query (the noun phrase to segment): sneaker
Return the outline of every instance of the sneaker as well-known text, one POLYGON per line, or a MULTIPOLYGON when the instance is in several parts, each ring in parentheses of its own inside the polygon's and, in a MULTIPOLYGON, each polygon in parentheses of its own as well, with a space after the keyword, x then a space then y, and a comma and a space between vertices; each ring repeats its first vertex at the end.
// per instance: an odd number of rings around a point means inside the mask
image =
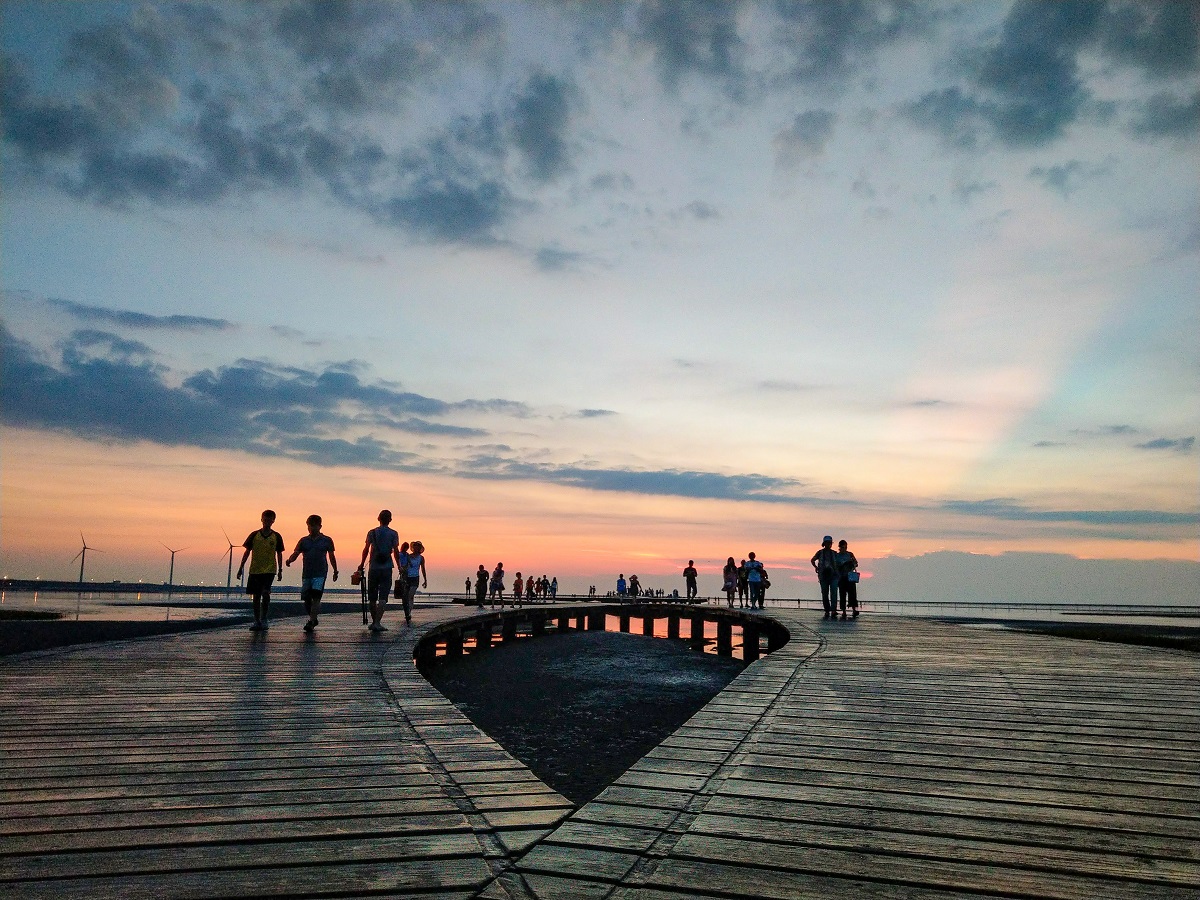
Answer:
POLYGON ((368 630, 372 632, 379 632, 383 630, 383 627, 373 623, 368 626, 368 630))
POLYGON ((406 617, 405 620, 405 624, 406 626, 410 626, 412 625, 412 621, 411 617, 406 617))
POLYGON ((315 629, 315 625, 311 620, 304 625, 303 630, 308 633, 312 633, 315 629))
POLYGON ((261 631, 263 626, 259 622, 255 621, 250 627, 249 625, 249 630, 257 632, 257 631, 261 631))

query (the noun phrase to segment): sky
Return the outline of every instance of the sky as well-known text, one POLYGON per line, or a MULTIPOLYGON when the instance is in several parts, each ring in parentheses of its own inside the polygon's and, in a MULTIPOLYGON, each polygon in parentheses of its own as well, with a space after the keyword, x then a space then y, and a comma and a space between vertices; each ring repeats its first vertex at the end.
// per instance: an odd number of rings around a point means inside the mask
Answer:
POLYGON ((269 506, 289 547, 318 512, 350 568, 379 509, 392 508, 402 537, 426 543, 432 587, 458 588, 478 564, 556 575, 569 591, 637 572, 649 587, 673 588, 689 558, 716 591, 724 558, 758 551, 780 596, 816 595, 808 560, 825 533, 849 540, 877 597, 945 589, 984 599, 1043 593, 1048 570, 1068 584, 1083 560, 1128 561, 1108 590, 1089 581, 1088 597, 1119 600, 1171 560, 1166 598, 1200 596, 1200 2, 857 2, 33 3, 5 0, 2 15, 0 277, 2 286, 0 566, 8 577, 76 578, 81 535, 89 543, 88 580, 166 580, 171 547, 177 581, 225 582, 228 541, 239 545, 269 506))

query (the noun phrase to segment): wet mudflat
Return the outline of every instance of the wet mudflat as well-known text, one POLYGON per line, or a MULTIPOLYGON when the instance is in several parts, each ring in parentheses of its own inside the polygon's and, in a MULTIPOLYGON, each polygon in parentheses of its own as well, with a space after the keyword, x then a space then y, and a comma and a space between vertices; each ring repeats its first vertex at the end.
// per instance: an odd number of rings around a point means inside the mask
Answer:
POLYGON ((681 642, 622 633, 590 632, 525 639, 433 666, 425 673, 430 681, 472 720, 549 785, 576 804, 588 801, 692 716, 744 669, 741 661, 695 652, 681 642))

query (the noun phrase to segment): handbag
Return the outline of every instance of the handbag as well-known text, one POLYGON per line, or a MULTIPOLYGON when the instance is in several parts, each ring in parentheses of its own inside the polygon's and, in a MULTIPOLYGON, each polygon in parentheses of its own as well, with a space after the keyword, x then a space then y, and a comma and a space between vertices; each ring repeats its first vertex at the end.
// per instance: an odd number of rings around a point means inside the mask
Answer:
POLYGON ((858 584, 860 580, 860 573, 857 571, 852 571, 847 574, 847 582, 858 584))
POLYGON ((395 599, 403 599, 404 595, 404 578, 399 578, 395 580, 393 591, 393 595, 395 599))
POLYGON ((359 585, 362 580, 362 574, 361 570, 356 570, 352 572, 351 579, 351 585, 359 585))

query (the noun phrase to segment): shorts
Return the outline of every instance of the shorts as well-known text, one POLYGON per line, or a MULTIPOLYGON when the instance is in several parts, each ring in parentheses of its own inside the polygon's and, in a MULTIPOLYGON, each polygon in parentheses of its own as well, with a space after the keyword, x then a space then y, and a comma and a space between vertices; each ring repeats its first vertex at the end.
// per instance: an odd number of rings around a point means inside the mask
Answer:
POLYGON ((302 578, 301 583, 301 594, 305 593, 309 591, 323 592, 326 582, 327 576, 317 576, 313 577, 302 578))
POLYGON ((265 595, 269 596, 272 584, 276 578, 275 572, 269 573, 252 573, 248 575, 245 590, 246 595, 265 595))
POLYGON ((382 606, 387 604, 393 585, 392 578, 393 568, 380 569, 370 568, 367 574, 367 602, 375 602, 382 606))

